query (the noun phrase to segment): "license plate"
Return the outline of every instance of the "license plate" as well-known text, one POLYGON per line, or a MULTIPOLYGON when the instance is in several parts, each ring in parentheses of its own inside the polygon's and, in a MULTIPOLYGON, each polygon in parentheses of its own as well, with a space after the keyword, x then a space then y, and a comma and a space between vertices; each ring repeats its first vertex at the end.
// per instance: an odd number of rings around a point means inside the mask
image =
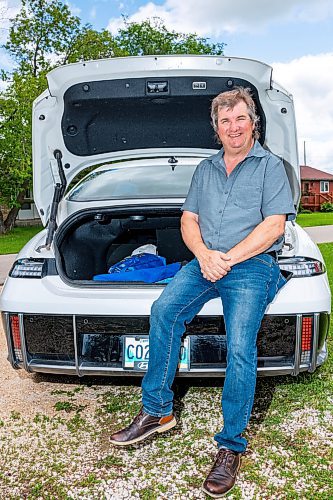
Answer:
MULTIPOLYGON (((134 371, 146 371, 148 367, 149 355, 149 335, 137 336, 128 336, 124 336, 123 341, 123 368, 130 369, 134 371)), ((182 342, 181 347, 178 367, 179 371, 189 371, 189 357, 190 347, 189 338, 185 338, 182 342)))

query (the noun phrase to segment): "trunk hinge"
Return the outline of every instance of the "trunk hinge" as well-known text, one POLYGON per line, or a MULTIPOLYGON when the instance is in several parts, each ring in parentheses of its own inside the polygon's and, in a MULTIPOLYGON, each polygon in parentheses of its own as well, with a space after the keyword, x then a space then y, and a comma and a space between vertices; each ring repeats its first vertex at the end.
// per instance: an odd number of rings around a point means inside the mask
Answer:
POLYGON ((51 207, 47 235, 45 244, 38 247, 36 250, 38 252, 45 248, 49 251, 53 240, 54 234, 57 228, 57 223, 56 221, 59 202, 60 202, 66 189, 67 183, 66 177, 64 173, 62 161, 62 154, 60 150, 55 150, 53 154, 57 162, 58 169, 60 182, 56 182, 54 189, 54 193, 52 202, 51 207))

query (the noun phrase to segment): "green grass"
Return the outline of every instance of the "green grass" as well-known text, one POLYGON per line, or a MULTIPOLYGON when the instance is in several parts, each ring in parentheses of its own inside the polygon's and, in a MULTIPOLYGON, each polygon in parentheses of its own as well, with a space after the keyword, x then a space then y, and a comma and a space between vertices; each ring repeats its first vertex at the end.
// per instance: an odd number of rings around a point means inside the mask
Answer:
POLYGON ((320 212, 313 212, 315 213, 307 214, 302 214, 302 213, 298 215, 296 221, 299 225, 303 227, 307 227, 327 225, 333 225, 333 212, 324 213, 320 212))
POLYGON ((329 280, 332 293, 333 293, 333 243, 324 243, 318 245, 322 254, 324 258, 329 280))
POLYGON ((11 232, 4 235, 0 235, 0 255, 9 254, 14 254, 18 253, 25 244, 34 236, 43 229, 42 226, 30 226, 26 227, 17 227, 13 228, 11 232))

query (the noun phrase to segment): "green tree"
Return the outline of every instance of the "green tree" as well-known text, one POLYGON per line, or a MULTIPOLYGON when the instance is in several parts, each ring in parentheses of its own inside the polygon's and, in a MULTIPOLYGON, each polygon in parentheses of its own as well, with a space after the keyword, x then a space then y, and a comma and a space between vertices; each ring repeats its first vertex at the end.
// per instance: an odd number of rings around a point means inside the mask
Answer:
POLYGON ((9 54, 16 62, 16 66, 11 75, 2 71, 2 78, 6 83, 6 89, 1 93, 0 144, 0 204, 9 208, 9 213, 6 218, 0 209, 0 234, 10 230, 13 226, 27 189, 31 187, 32 181, 31 119, 32 102, 47 86, 45 74, 56 65, 61 64, 65 61, 72 46, 76 42, 83 32, 80 19, 72 15, 68 7, 57 0, 23 0, 21 9, 17 16, 12 20, 8 40, 5 46, 9 54))
POLYGON ((57 0, 22 0, 22 7, 19 13, 12 21, 8 40, 5 46, 10 55, 18 64, 18 70, 24 73, 28 73, 36 76, 42 71, 48 70, 53 66, 61 63, 67 58, 67 54, 71 47, 82 32, 82 28, 80 19, 72 14, 66 5, 57 0))
POLYGON ((4 205, 10 209, 6 219, 2 210, 0 210, 0 234, 10 230, 13 226, 24 199, 26 190, 31 187, 32 179, 31 138, 31 110, 33 99, 45 89, 45 79, 42 74, 38 79, 29 74, 23 75, 17 72, 12 75, 12 80, 1 100, 1 111, 2 119, 0 126, 0 205, 4 205))
POLYGON ((210 43, 207 38, 202 38, 194 33, 179 33, 175 31, 169 31, 161 18, 156 17, 142 22, 129 22, 124 18, 125 27, 119 30, 119 32, 115 39, 120 49, 132 56, 139 55, 182 54, 202 54, 223 55, 224 43, 210 43))
POLYGON ((92 60, 115 57, 124 56, 128 55, 125 50, 119 47, 119 45, 109 31, 103 30, 99 32, 93 29, 88 25, 83 28, 72 44, 67 53, 66 58, 62 63, 71 63, 83 60, 92 60))

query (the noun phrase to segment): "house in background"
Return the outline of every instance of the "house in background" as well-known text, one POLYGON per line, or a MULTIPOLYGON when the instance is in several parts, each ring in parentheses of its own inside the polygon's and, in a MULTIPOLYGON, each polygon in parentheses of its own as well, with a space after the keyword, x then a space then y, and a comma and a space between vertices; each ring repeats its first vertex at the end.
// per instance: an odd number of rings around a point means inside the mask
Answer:
POLYGON ((25 198, 17 217, 16 221, 18 224, 16 225, 33 225, 41 223, 39 215, 33 199, 32 191, 29 189, 26 190, 25 198))
POLYGON ((319 211, 322 204, 328 202, 333 203, 333 175, 323 171, 307 166, 301 166, 301 193, 302 191, 301 203, 303 208, 313 211, 319 211))

